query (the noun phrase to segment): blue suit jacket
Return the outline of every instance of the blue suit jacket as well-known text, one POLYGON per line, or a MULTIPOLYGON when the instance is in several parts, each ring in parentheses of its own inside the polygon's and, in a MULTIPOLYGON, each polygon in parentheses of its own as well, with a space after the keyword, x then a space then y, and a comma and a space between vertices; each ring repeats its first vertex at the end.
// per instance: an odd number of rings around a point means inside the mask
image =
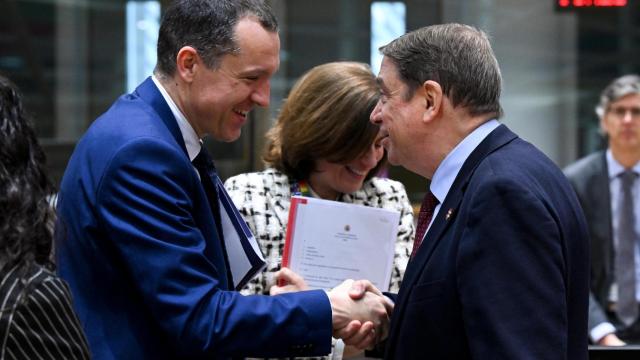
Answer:
POLYGON ((227 279, 227 266, 213 218, 203 187, 190 162, 176 120, 150 77, 132 93, 121 97, 107 112, 97 119, 79 142, 70 160, 61 185, 58 207, 59 222, 56 229, 58 266, 59 272, 72 288, 76 310, 86 332, 94 359, 111 359, 224 358, 234 356, 271 356, 325 354, 330 352, 331 334, 331 307, 322 290, 274 297, 262 296, 244 297, 231 289, 227 279))
POLYGON ((415 257, 409 264, 397 299, 386 349, 386 359, 587 359, 587 315, 589 263, 587 230, 582 212, 571 187, 559 169, 542 153, 501 125, 485 138, 465 162, 415 257))

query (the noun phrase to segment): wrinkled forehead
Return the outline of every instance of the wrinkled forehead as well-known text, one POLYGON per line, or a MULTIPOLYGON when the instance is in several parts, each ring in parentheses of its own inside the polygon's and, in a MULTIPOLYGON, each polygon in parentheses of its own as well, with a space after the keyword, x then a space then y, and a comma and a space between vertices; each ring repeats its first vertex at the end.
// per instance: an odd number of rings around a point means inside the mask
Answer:
POLYGON ((621 106, 626 107, 640 107, 640 92, 629 92, 613 100, 609 104, 609 108, 621 106))
POLYGON ((280 40, 277 32, 266 29, 255 19, 249 17, 243 19, 236 25, 235 32, 236 43, 238 47, 237 53, 226 54, 228 56, 233 57, 242 64, 248 67, 254 67, 272 73, 278 69, 279 65, 280 40))
POLYGON ((381 65, 380 70, 376 79, 376 84, 384 90, 394 90, 398 88, 403 88, 408 86, 400 75, 398 67, 392 59, 386 56, 384 56, 381 65))

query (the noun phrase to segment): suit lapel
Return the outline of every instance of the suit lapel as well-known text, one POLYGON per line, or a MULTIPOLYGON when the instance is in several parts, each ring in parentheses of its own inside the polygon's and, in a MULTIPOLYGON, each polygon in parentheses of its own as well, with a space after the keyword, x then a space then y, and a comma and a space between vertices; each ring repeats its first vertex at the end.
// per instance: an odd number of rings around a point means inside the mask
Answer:
POLYGON ((153 108, 184 152, 188 160, 188 154, 181 131, 173 114, 169 106, 150 76, 137 87, 134 93, 138 95, 141 99, 153 108))
MULTIPOLYGON (((169 106, 152 79, 149 77, 137 87, 133 94, 137 96, 151 107, 157 114, 182 150, 185 156, 185 160, 191 163, 184 140, 176 119, 169 106)), ((218 231, 217 227, 212 219, 211 221, 213 225, 211 230, 216 236, 218 248, 213 252, 224 254, 220 259, 222 259, 221 264, 216 264, 223 274, 220 280, 222 288, 230 290, 233 283, 230 279, 231 274, 226 256, 222 235, 218 231)), ((205 190, 202 186, 202 193, 207 202, 208 201, 205 190)), ((216 255, 212 255, 212 258, 216 259, 216 255)))
POLYGON ((454 222, 467 185, 474 171, 481 161, 489 154, 517 137, 505 125, 501 125, 490 133, 467 158, 453 183, 433 223, 425 235, 425 238, 416 255, 407 268, 403 282, 411 286, 429 260, 433 252, 449 225, 454 222))
POLYGON ((612 221, 610 191, 610 182, 608 172, 606 156, 606 152, 603 151, 600 155, 593 173, 594 175, 592 182, 588 186, 588 192, 592 202, 590 206, 594 209, 601 209, 602 216, 598 217, 598 224, 599 230, 607 234, 604 238, 608 240, 600 243, 600 251, 592 255, 593 268, 598 269, 603 268, 608 274, 613 272, 614 251, 613 246, 612 221))
POLYGON ((597 162, 595 164, 595 168, 593 172, 593 181, 589 184, 588 189, 594 206, 600 209, 605 209, 607 215, 606 222, 610 224, 611 216, 610 186, 606 156, 606 152, 602 152, 598 156, 597 162))
POLYGON ((423 270, 427 265, 435 249, 444 236, 450 225, 454 223, 468 183, 477 167, 486 156, 497 149, 517 138, 517 136, 504 125, 500 125, 485 138, 469 156, 465 161, 453 184, 441 206, 439 211, 414 258, 408 264, 399 293, 391 326, 389 344, 394 344, 398 343, 393 337, 397 335, 396 327, 400 326, 406 303, 415 284, 423 270))

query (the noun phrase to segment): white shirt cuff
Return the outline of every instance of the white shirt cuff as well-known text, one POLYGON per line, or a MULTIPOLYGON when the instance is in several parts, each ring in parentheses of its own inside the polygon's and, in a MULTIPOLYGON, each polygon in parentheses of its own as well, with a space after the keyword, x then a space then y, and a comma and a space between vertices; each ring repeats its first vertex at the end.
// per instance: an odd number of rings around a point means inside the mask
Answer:
POLYGON ((335 342, 333 350, 331 357, 331 360, 342 360, 343 358, 343 354, 345 345, 343 341, 341 339, 337 339, 335 342))
POLYGON ((591 330, 589 334, 591 339, 594 344, 596 344, 605 336, 609 334, 615 333, 616 331, 615 327, 612 324, 608 322, 604 322, 596 326, 591 330))

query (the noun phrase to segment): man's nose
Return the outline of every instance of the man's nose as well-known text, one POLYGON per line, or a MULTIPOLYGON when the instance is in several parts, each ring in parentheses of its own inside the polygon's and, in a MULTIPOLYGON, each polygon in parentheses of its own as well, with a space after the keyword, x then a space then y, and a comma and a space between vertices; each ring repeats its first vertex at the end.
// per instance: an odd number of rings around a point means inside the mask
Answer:
POLYGON ((270 100, 270 81, 265 81, 258 86, 252 94, 251 100, 258 106, 265 107, 269 106, 270 100))
POLYGON ((629 109, 627 110, 626 110, 623 116, 623 122, 625 123, 629 123, 633 122, 634 118, 633 110, 629 109))

